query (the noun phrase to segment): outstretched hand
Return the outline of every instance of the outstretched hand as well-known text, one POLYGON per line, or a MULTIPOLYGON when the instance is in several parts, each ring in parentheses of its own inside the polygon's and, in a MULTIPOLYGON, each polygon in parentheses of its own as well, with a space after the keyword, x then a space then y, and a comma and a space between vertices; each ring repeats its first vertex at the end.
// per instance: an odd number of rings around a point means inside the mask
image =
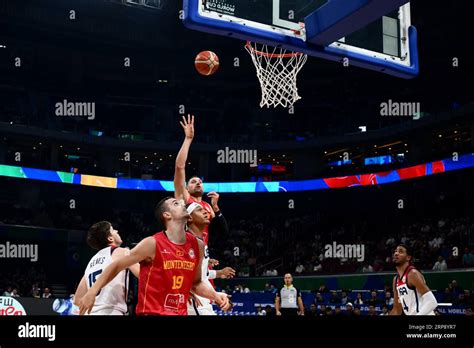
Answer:
POLYGON ((219 277, 222 279, 229 279, 234 277, 235 275, 235 270, 230 267, 226 267, 221 270, 217 272, 219 272, 219 277))
POLYGON ((216 192, 212 191, 214 192, 209 192, 207 195, 208 198, 211 198, 211 205, 214 211, 215 212, 219 211, 219 208, 218 203, 220 195, 216 192))
POLYGON ((209 264, 211 267, 215 267, 219 265, 219 261, 215 259, 210 258, 209 260, 209 264))
POLYGON ((231 303, 227 294, 220 292, 219 291, 216 295, 216 301, 215 299, 216 304, 220 306, 220 308, 224 311, 228 311, 232 309, 232 303, 231 303))
POLYGON ((180 121, 180 123, 185 133, 185 137, 188 139, 193 139, 194 137, 194 115, 192 115, 188 114, 187 118, 187 120, 185 116, 182 116, 183 121, 180 121))
POLYGON ((95 301, 95 295, 89 291, 88 291, 79 302, 80 315, 89 314, 90 314, 94 305, 95 301))

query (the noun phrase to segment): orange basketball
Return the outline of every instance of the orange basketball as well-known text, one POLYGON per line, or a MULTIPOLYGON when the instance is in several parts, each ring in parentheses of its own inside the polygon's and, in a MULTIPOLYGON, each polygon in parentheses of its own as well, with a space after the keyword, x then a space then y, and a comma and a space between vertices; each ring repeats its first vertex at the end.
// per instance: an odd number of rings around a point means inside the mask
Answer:
POLYGON ((203 51, 196 56, 195 63, 196 70, 202 75, 206 76, 213 75, 219 68, 219 58, 214 52, 210 51, 203 51))

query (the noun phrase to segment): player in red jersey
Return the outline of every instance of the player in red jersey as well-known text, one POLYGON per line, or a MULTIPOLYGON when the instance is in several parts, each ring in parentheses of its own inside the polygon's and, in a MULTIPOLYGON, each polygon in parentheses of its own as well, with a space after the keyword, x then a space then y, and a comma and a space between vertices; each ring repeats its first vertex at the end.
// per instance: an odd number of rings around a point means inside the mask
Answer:
POLYGON ((204 253, 204 243, 185 230, 186 223, 190 216, 183 202, 171 197, 168 197, 159 202, 155 210, 155 215, 167 226, 165 230, 143 240, 127 255, 111 263, 79 302, 80 306, 80 314, 90 313, 95 301, 96 294, 106 285, 121 271, 136 263, 140 263, 140 273, 138 302, 136 310, 137 315, 187 315, 187 305, 191 290, 195 294, 213 301, 224 310, 229 309, 229 301, 226 294, 217 292, 211 287, 202 281, 201 270, 204 253))
MULTIPOLYGON (((194 137, 194 116, 188 115, 187 120, 183 115, 183 121, 180 123, 183 128, 185 135, 185 139, 176 159, 174 180, 175 198, 178 199, 183 199, 186 204, 190 204, 194 202, 199 204, 208 212, 211 221, 219 211, 218 203, 219 195, 215 192, 211 192, 207 194, 207 197, 211 199, 211 205, 203 200, 204 187, 202 180, 198 177, 195 176, 190 178, 186 186, 186 178, 185 167, 190 147, 194 137)), ((203 233, 204 238, 203 239, 205 244, 208 245, 209 236, 208 231, 208 227, 206 227, 203 233)))

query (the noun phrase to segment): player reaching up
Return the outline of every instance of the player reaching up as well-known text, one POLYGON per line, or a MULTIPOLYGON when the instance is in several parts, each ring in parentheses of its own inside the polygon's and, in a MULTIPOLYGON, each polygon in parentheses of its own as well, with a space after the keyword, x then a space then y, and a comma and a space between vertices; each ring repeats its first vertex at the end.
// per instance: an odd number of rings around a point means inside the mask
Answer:
MULTIPOLYGON (((208 213, 211 221, 215 216, 215 206, 213 207, 202 199, 203 198, 204 188, 202 180, 196 176, 191 177, 186 185, 186 176, 185 169, 190 147, 194 137, 194 116, 188 115, 187 119, 183 115, 183 119, 180 123, 183 128, 185 134, 185 138, 176 159, 174 180, 175 198, 178 199, 183 199, 186 204, 190 204, 195 202, 202 206, 208 213)), ((208 231, 208 227, 203 231, 204 237, 203 239, 206 245, 208 245, 209 236, 208 231)), ((213 205, 217 205, 217 202, 215 198, 215 192, 211 192, 207 195, 212 201, 213 205)))

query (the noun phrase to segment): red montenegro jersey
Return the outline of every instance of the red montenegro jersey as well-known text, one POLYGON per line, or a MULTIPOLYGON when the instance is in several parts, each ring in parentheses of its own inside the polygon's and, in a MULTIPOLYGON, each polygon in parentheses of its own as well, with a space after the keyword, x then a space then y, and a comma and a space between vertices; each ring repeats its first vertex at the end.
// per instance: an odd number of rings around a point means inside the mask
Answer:
MULTIPOLYGON (((213 210, 210 204, 202 200, 199 203, 194 197, 190 196, 186 204, 196 203, 200 205, 208 212, 210 222, 212 219, 212 214, 213 210)), ((206 246, 207 244, 208 246, 209 236, 209 226, 206 226, 203 232, 203 240, 206 246)))
POLYGON ((198 269, 199 259, 199 247, 197 239, 190 233, 186 231, 186 242, 182 245, 178 245, 171 242, 168 238, 165 232, 159 232, 154 235, 156 246, 155 258, 152 262, 140 263, 140 270, 138 300, 136 311, 136 315, 187 315, 187 304, 196 273, 198 269))

